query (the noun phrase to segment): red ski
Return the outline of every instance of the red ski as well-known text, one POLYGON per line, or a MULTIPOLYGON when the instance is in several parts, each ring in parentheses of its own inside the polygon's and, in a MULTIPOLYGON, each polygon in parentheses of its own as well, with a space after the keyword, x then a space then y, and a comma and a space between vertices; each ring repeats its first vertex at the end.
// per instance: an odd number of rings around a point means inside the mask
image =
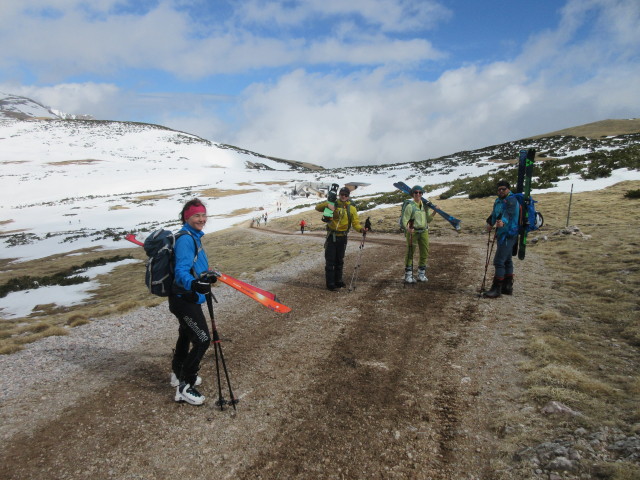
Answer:
MULTIPOLYGON (((215 270, 210 270, 219 280, 253 299, 273 311, 280 313, 287 313, 291 311, 291 308, 277 301, 276 295, 272 293, 254 286, 250 284, 215 270)), ((142 246, 145 244, 137 239, 134 234, 128 234, 123 238, 137 245, 142 246)))
POLYGON ((273 311, 280 313, 286 313, 292 310, 291 308, 277 301, 274 294, 267 292, 245 282, 241 281, 215 270, 209 271, 214 274, 219 280, 253 299, 273 311))
POLYGON ((140 246, 144 246, 144 243, 138 240, 134 234, 126 234, 124 238, 129 241, 135 244, 140 246))

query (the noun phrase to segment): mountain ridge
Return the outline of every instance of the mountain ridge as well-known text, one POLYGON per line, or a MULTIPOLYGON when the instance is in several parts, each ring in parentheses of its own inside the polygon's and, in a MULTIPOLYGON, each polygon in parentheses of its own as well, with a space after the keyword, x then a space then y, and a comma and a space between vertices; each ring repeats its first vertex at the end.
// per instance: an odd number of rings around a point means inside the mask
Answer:
MULTIPOLYGON (((233 150, 239 153, 284 164, 296 169, 316 171, 323 170, 333 170, 305 161, 286 159, 252 151, 239 146, 211 141, 190 133, 170 128, 162 125, 143 122, 107 120, 99 120, 90 115, 79 115, 67 114, 59 110, 48 107, 30 98, 6 93, 0 91, 0 119, 4 118, 18 120, 67 120, 99 122, 110 122, 137 125, 146 125, 152 128, 165 129, 199 138, 203 141, 220 148, 233 150)), ((503 143, 502 145, 538 140, 549 137, 564 136, 583 137, 591 139, 598 139, 636 133, 640 133, 640 117, 630 119, 607 119, 566 128, 546 133, 534 135, 503 143)), ((457 155, 463 152, 454 152, 437 158, 441 159, 457 155)), ((479 148, 473 151, 478 151, 494 147, 496 145, 479 148)), ((258 164, 257 168, 270 168, 258 164)), ((434 159, 417 160, 421 162, 434 159)), ((402 164, 411 162, 397 162, 402 164)))

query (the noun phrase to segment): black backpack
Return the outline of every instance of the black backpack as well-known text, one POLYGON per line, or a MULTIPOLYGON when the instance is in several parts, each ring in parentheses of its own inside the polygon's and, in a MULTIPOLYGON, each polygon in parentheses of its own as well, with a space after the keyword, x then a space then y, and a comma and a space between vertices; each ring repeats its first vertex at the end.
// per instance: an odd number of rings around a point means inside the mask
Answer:
MULTIPOLYGON (((175 244, 178 238, 185 234, 191 235, 188 231, 181 230, 174 234, 170 230, 161 229, 153 232, 145 239, 143 246, 148 257, 146 264, 145 283, 150 293, 158 296, 165 297, 171 295, 176 289, 173 284, 174 282, 174 270, 175 266, 174 251, 175 244)), ((195 263, 199 251, 197 247, 197 242, 192 236, 196 249, 196 255, 193 261, 195 263)), ((174 293, 186 293, 183 289, 174 293)))

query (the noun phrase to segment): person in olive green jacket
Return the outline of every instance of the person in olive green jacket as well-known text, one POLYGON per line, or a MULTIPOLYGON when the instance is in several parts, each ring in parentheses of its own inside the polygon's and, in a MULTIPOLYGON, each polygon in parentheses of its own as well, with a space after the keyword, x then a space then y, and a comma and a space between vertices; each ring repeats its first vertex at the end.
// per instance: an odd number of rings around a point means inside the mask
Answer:
POLYGON ((326 201, 319 204, 314 208, 321 213, 327 207, 334 212, 332 218, 327 225, 327 238, 325 244, 325 269, 326 285, 327 289, 333 291, 346 286, 343 280, 343 273, 344 259, 347 243, 347 236, 351 227, 361 233, 368 230, 360 224, 358 214, 356 208, 349 202, 350 191, 347 187, 343 187, 339 192, 338 200, 335 202, 335 206, 326 201))
POLYGON ((407 243, 407 250, 405 258, 405 277, 404 279, 406 283, 416 283, 416 280, 413 275, 413 259, 416 243, 419 250, 418 277, 417 281, 424 282, 428 280, 426 274, 426 268, 429 250, 429 245, 428 224, 433 220, 434 212, 429 210, 422 200, 424 190, 421 186, 417 185, 411 189, 412 200, 404 209, 401 222, 405 230, 405 234, 407 243))

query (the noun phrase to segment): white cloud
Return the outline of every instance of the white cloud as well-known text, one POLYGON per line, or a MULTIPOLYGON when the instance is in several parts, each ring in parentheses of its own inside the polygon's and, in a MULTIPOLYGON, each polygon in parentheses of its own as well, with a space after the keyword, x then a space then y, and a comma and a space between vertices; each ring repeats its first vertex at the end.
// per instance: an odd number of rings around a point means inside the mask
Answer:
MULTIPOLYGON (((506 88, 486 99, 486 94, 495 84, 496 68, 481 73, 472 69, 443 77, 437 82, 426 82, 408 79, 395 79, 382 70, 352 75, 346 78, 329 75, 312 74, 299 70, 282 78, 278 83, 270 87, 258 86, 249 91, 244 105, 247 124, 237 135, 236 143, 251 149, 287 158, 293 158, 327 166, 386 163, 424 159, 426 155, 435 156, 453 152, 452 145, 460 145, 463 150, 478 130, 473 125, 491 120, 493 106, 526 103, 526 95, 514 88, 506 88), (467 87, 472 84, 479 86, 476 91, 467 87)), ((508 87, 508 75, 504 73, 502 83, 508 87)))
POLYGON ((237 135, 236 142, 254 150, 329 166, 382 163, 431 158, 461 150, 475 148, 608 118, 637 118, 640 105, 637 89, 640 73, 637 52, 640 45, 640 29, 631 27, 640 23, 640 3, 634 1, 592 0, 588 2, 572 0, 565 6, 558 29, 540 32, 514 61, 464 66, 444 72, 435 81, 427 81, 386 68, 355 73, 348 76, 312 73, 301 70, 283 76, 272 85, 255 86, 246 92, 244 104, 247 123, 237 135))
POLYGON ((308 50, 308 57, 312 64, 333 63, 341 62, 353 65, 402 64, 412 65, 430 59, 441 58, 443 54, 434 49, 429 41, 421 39, 414 39, 406 41, 392 40, 380 36, 364 39, 354 44, 348 44, 332 39, 313 43, 308 50))
MULTIPOLYGON (((331 37, 331 31, 316 32, 314 36, 280 36, 279 32, 269 34, 223 22, 200 26, 186 11, 177 9, 172 1, 162 1, 145 12, 117 11, 118 2, 109 1, 88 7, 86 2, 70 0, 57 3, 55 9, 46 9, 47 3, 32 0, 21 8, 5 9, 6 16, 0 29, 3 51, 0 57, 0 68, 14 72, 26 67, 46 83, 58 82, 73 75, 88 74, 114 75, 126 69, 142 70, 155 69, 183 78, 200 78, 215 74, 245 72, 257 69, 319 63, 352 62, 359 64, 379 65, 388 62, 418 62, 440 56, 425 39, 395 39, 379 34, 372 37, 359 27, 344 29, 341 37, 331 37)), ((306 3, 296 9, 305 20, 316 14, 337 15, 359 14, 376 25, 406 29, 400 19, 410 18, 411 23, 434 14, 435 4, 400 0, 359 0, 357 4, 344 7, 341 2, 323 6, 315 2, 306 3)), ((254 3, 244 7, 251 11, 258 8, 263 17, 248 17, 265 22, 273 15, 286 19, 289 10, 277 3, 254 3)))
POLYGON ((313 20, 331 20, 338 23, 342 22, 344 17, 353 17, 364 23, 378 28, 386 32, 399 32, 431 29, 434 25, 451 17, 451 12, 439 2, 428 0, 310 0, 302 2, 276 1, 270 0, 246 0, 239 8, 236 16, 238 23, 244 23, 264 25, 273 24, 280 26, 298 26, 306 21, 313 20))

